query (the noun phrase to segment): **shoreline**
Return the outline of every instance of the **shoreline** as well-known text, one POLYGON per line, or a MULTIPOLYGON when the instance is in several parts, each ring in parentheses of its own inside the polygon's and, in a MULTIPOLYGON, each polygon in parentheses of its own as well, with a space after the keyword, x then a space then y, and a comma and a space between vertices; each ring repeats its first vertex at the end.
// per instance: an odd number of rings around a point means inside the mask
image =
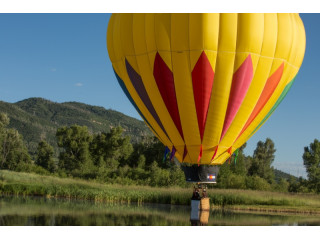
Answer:
MULTIPOLYGON (((106 184, 78 179, 68 178, 61 178, 53 176, 46 176, 29 173, 16 172, 0 170, 0 195, 9 196, 22 196, 52 198, 57 199, 93 201, 92 202, 130 204, 130 203, 141 204, 165 204, 190 206, 190 201, 192 194, 192 189, 176 187, 167 188, 133 185, 126 185, 106 184)), ((220 209, 229 211, 274 214, 287 214, 320 215, 320 195, 314 194, 299 194, 276 192, 269 192, 249 190, 229 189, 208 189, 208 196, 210 199, 210 210, 220 209)))
POLYGON ((263 205, 259 206, 252 206, 241 205, 237 206, 227 206, 223 207, 219 206, 215 207, 216 206, 212 206, 211 210, 222 210, 235 212, 242 213, 263 214, 264 213, 268 215, 296 215, 294 216, 301 215, 305 216, 307 215, 316 216, 320 216, 320 210, 311 210, 299 209, 282 207, 282 209, 274 208, 267 208, 269 207, 263 205))
MULTIPOLYGON (((255 206, 249 205, 228 205, 224 206, 216 205, 210 203, 210 211, 218 210, 221 211, 229 211, 239 213, 260 214, 264 213, 268 215, 291 215, 295 216, 300 215, 307 216, 305 215, 316 216, 320 215, 320 210, 310 209, 300 209, 296 207, 288 206, 283 206, 279 207, 275 206, 259 205, 255 206)), ((0 193, 0 197, 16 197, 20 198, 24 197, 31 198, 38 198, 59 200, 68 201, 66 200, 75 201, 79 201, 95 203, 103 203, 117 205, 117 204, 122 205, 122 204, 126 205, 135 204, 138 206, 149 205, 149 204, 162 205, 168 206, 169 205, 190 207, 190 205, 182 204, 178 204, 158 203, 152 202, 116 201, 100 200, 80 198, 75 198, 64 196, 52 196, 38 195, 16 194, 6 194, 0 193)))

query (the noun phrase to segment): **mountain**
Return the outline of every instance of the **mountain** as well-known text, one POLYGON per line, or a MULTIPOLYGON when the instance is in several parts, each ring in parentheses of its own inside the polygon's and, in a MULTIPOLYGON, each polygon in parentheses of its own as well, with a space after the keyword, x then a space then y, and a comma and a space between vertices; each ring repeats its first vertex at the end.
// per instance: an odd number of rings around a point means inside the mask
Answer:
POLYGON ((45 139, 57 149, 57 147, 55 135, 57 128, 64 126, 70 126, 74 124, 87 126, 90 132, 94 133, 101 132, 109 132, 110 128, 120 125, 124 130, 124 135, 129 135, 133 142, 139 141, 143 136, 148 136, 153 135, 144 122, 125 115, 119 112, 101 107, 89 105, 77 102, 71 102, 57 103, 41 98, 30 98, 14 103, 9 103, 0 101, 0 112, 6 113, 10 119, 10 123, 9 127, 17 129, 23 136, 28 148, 31 153, 34 153, 39 142, 43 139, 45 139))
MULTIPOLYGON (((9 127, 17 129, 24 139, 31 154, 35 153, 38 144, 43 138, 47 141, 58 151, 55 134, 58 128, 64 126, 70 126, 74 124, 88 127, 89 131, 93 133, 104 132, 108 132, 113 127, 120 125, 124 130, 124 135, 127 135, 131 137, 132 142, 140 141, 144 136, 151 136, 152 134, 144 122, 125 115, 119 112, 101 107, 89 105, 77 102, 71 102, 57 103, 41 98, 30 98, 14 103, 9 103, 0 101, 0 112, 6 113, 10 119, 9 127)), ((282 178, 289 179, 292 175, 286 173, 274 168, 275 178, 277 182, 282 178)))
POLYGON ((290 174, 284 172, 280 170, 274 169, 275 178, 276 182, 279 182, 281 178, 288 180, 291 178, 295 179, 293 180, 298 180, 298 178, 297 177, 290 174))

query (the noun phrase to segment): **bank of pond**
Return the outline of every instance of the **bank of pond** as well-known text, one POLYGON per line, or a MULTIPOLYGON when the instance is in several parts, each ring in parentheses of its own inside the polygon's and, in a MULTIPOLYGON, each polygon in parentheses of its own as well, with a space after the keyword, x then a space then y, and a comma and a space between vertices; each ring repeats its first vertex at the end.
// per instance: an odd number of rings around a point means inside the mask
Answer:
POLYGON ((191 219, 190 206, 162 204, 154 204, 120 203, 110 202, 106 203, 84 200, 60 199, 40 197, 6 196, 0 196, 0 226, 183 226, 198 225, 219 226, 270 226, 274 225, 289 226, 320 226, 320 219, 318 215, 308 214, 297 214, 244 212, 240 212, 223 209, 215 209, 205 212, 200 212, 198 220, 191 219))
MULTIPOLYGON (((49 199, 63 199, 86 200, 103 203, 110 203, 129 204, 134 203, 139 205, 148 203, 159 204, 184 205, 189 207, 192 194, 192 188, 186 188, 175 187, 165 188, 160 188, 145 186, 129 186, 104 184, 95 182, 68 178, 62 178, 50 176, 43 176, 31 173, 13 172, 12 171, 0 170, 0 196, 40 196, 49 199)), ((219 209, 248 212, 265 212, 272 213, 276 212, 287 213, 314 214, 320 215, 320 195, 314 194, 308 194, 286 193, 260 191, 228 189, 208 189, 208 197, 210 198, 211 210, 219 209)))

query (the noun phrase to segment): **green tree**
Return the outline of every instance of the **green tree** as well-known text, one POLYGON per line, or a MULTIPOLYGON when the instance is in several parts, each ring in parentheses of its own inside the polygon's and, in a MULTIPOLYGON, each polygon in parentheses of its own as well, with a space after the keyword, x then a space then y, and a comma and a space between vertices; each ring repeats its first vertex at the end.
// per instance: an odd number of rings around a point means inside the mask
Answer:
POLYGON ((150 185, 153 186, 167 186, 169 185, 168 182, 170 178, 170 171, 166 169, 163 169, 159 167, 157 162, 155 160, 150 166, 150 185))
POLYGON ((145 169, 146 158, 145 157, 143 154, 141 154, 138 159, 137 164, 137 168, 145 169))
POLYGON ((309 188, 319 193, 320 191, 320 142, 316 139, 315 138, 314 142, 310 143, 310 146, 304 148, 303 161, 305 167, 308 175, 308 180, 309 188))
POLYGON ((171 168, 170 167, 170 172, 168 184, 171 186, 178 186, 185 187, 187 185, 185 175, 183 171, 179 165, 173 164, 171 168))
POLYGON ((36 159, 35 163, 40 166, 52 173, 54 172, 56 168, 55 163, 53 159, 54 150, 52 146, 45 141, 42 141, 38 144, 37 151, 36 159))
POLYGON ((220 188, 228 188, 228 180, 230 175, 233 174, 233 173, 230 167, 230 164, 227 162, 228 160, 225 163, 220 166, 219 172, 217 178, 217 186, 220 188))
POLYGON ((164 168, 168 169, 171 168, 173 162, 169 161, 169 154, 165 160, 164 162, 163 159, 163 158, 165 150, 165 146, 155 137, 151 138, 153 139, 149 139, 149 141, 146 145, 146 148, 143 154, 145 155, 146 159, 146 166, 151 166, 151 163, 152 165, 155 160, 160 168, 164 168))
POLYGON ((95 166, 99 166, 103 165, 110 170, 115 171, 121 163, 122 167, 127 164, 127 161, 133 151, 133 148, 130 142, 130 137, 126 136, 127 137, 122 137, 123 129, 120 127, 110 129, 112 130, 108 133, 100 133, 94 136, 92 143, 90 145, 90 150, 95 166))
POLYGON ((274 174, 273 167, 271 167, 272 162, 273 163, 275 156, 274 154, 276 150, 274 147, 274 143, 271 139, 267 138, 265 142, 259 141, 253 155, 250 168, 248 169, 248 173, 251 177, 255 175, 260 177, 266 180, 269 184, 273 183, 274 179, 274 174))
POLYGON ((236 153, 233 154, 230 160, 231 161, 227 160, 220 168, 217 180, 218 186, 220 188, 231 188, 244 189, 245 187, 245 178, 247 174, 247 158, 244 154, 244 148, 246 147, 246 143, 238 149, 238 156, 235 162, 236 154, 236 153))
MULTIPOLYGON (((2 122, 1 130, 0 135, 0 169, 19 170, 23 170, 25 164, 31 164, 31 159, 27 149, 21 135, 19 134, 17 130, 13 129, 5 129, 6 123, 2 122)), ((3 119, 3 115, 1 118, 3 119)))
POLYGON ((256 175, 252 175, 254 176, 247 176, 245 180, 246 182, 246 188, 249 189, 256 190, 267 191, 271 190, 271 185, 264 179, 256 175))
POLYGON ((58 146, 63 149, 59 156, 59 168, 64 169, 69 173, 72 173, 73 170, 77 170, 82 169, 88 170, 86 166, 90 165, 91 159, 89 151, 89 145, 92 140, 92 136, 90 135, 86 126, 74 125, 70 127, 63 127, 58 129, 56 134, 58 146))
POLYGON ((236 158, 236 153, 233 154, 231 158, 230 165, 230 169, 234 174, 243 176, 247 175, 247 167, 246 169, 247 163, 247 159, 245 155, 244 154, 244 150, 246 146, 246 144, 245 142, 238 150, 238 155, 236 158))
POLYGON ((309 185, 309 181, 300 177, 297 179, 292 176, 289 179, 289 184, 288 191, 291 192, 298 192, 307 193, 311 191, 311 192, 313 191, 314 193, 314 189, 311 189, 309 185))
POLYGON ((275 184, 273 186, 274 190, 281 192, 288 192, 288 191, 290 184, 286 179, 282 178, 281 178, 278 183, 273 183, 275 184))
POLYGON ((4 152, 5 150, 5 142, 7 131, 6 127, 7 127, 10 121, 7 115, 3 113, 0 113, 0 154, 1 152, 0 161, 0 166, 2 169, 5 161, 6 161, 6 157, 4 152))
POLYGON ((2 113, 0 113, 0 132, 4 130, 8 125, 10 121, 8 116, 6 114, 2 113))

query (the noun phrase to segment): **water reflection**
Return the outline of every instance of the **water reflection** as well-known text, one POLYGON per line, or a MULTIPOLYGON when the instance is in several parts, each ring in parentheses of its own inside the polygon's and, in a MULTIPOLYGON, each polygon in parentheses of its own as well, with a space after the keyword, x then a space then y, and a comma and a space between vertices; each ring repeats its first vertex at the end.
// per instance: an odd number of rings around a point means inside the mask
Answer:
POLYGON ((192 226, 204 226, 208 225, 208 223, 210 212, 210 207, 209 198, 205 197, 196 199, 196 198, 193 197, 191 200, 191 207, 190 218, 190 222, 192 226))
POLYGON ((200 211, 200 210, 196 213, 192 211, 191 212, 190 222, 192 226, 206 226, 208 225, 209 215, 210 217, 210 212, 208 211, 200 211))
MULTIPOLYGON (((41 226, 45 225, 54 226, 121 226, 192 226, 191 217, 191 210, 190 206, 177 206, 153 204, 146 204, 142 205, 132 204, 113 204, 99 203, 87 201, 63 200, 28 197, 0 197, 0 225, 5 226, 41 226)), ((200 225, 216 226, 249 225, 255 226, 260 225, 320 225, 320 216, 301 215, 303 216, 291 215, 273 215, 263 214, 241 213, 219 210, 212 210, 205 213, 200 213, 199 217, 200 225)))

